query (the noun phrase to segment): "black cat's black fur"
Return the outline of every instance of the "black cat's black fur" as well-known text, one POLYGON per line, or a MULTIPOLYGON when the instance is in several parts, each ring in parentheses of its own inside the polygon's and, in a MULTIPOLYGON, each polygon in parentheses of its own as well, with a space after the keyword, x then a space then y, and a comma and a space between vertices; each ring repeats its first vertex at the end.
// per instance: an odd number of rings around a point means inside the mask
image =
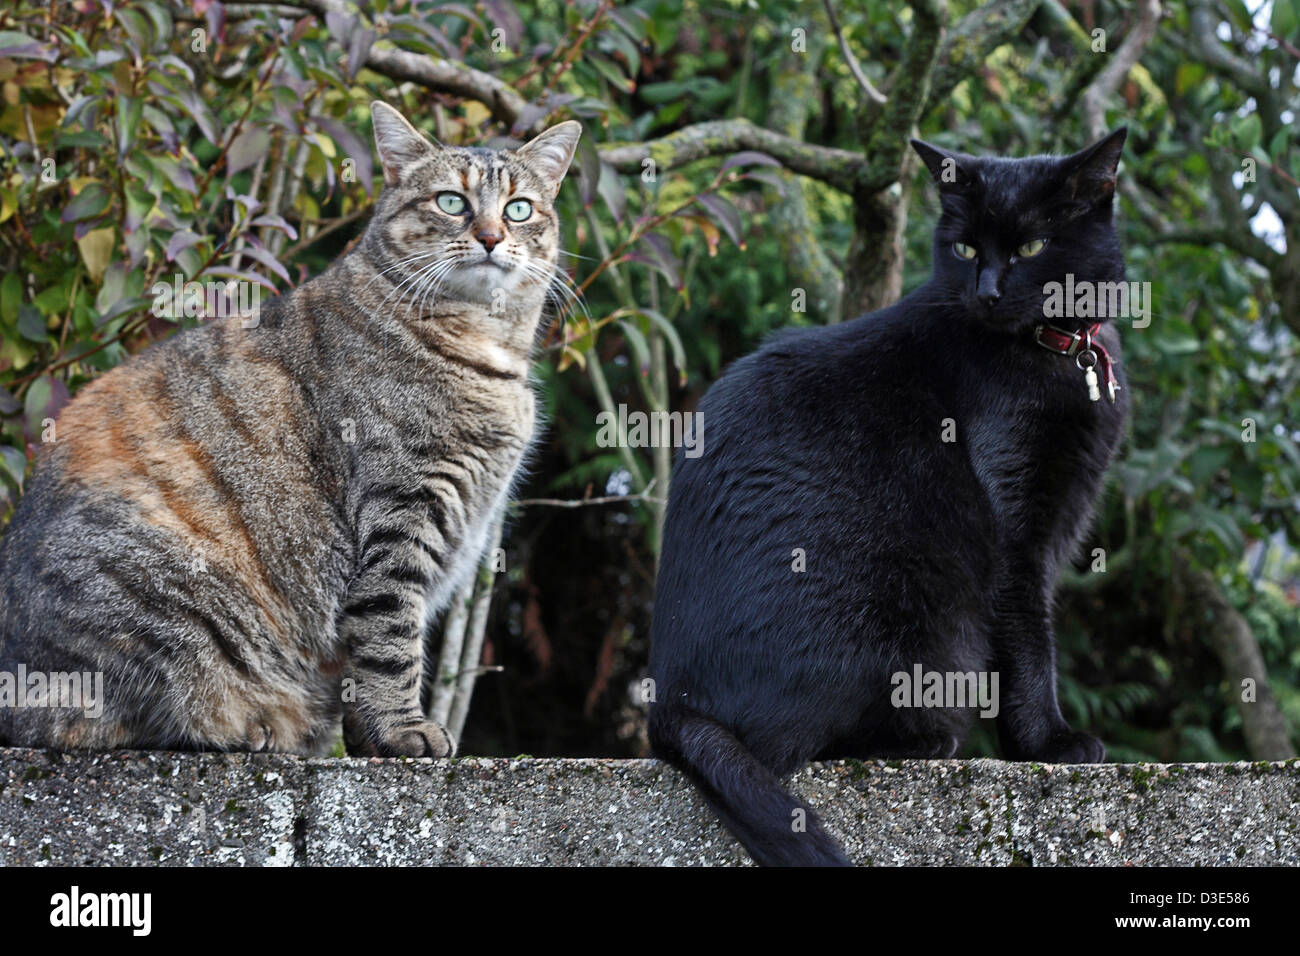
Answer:
MULTIPOLYGON (((701 401, 703 455, 676 458, 656 595, 650 670, 656 692, 648 726, 655 754, 683 768, 758 864, 848 864, 842 848, 781 781, 810 760, 840 757, 950 757, 975 719, 972 707, 901 708, 891 705, 891 676, 902 671, 997 672, 1000 678, 999 740, 1008 759, 1071 763, 1102 761, 1102 742, 1069 727, 1057 707, 1052 606, 1057 575, 1085 534, 1109 463, 1122 437, 1128 393, 1092 401, 1076 359, 1039 347, 1033 332, 1044 320, 1045 286, 1073 272, 1076 283, 1122 281, 1125 267, 1112 221, 1115 178, 1125 129, 1070 157, 976 158, 913 142, 939 185, 942 213, 935 232, 932 280, 893 306, 834 326, 786 330, 731 367, 701 401)), ((1114 322, 1105 322, 1097 339, 1114 360, 1120 351, 1114 322)), ((1073 332, 1097 320, 1060 318, 1050 324, 1073 332)))

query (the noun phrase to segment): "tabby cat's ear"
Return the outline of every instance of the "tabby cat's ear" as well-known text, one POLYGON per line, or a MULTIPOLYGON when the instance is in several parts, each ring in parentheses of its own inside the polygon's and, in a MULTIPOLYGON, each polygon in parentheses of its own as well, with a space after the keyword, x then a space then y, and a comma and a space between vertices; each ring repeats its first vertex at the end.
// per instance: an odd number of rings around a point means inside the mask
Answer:
POLYGON ((391 186, 399 182, 405 169, 442 147, 426 138, 407 121, 398 111, 382 101, 374 101, 371 105, 372 124, 376 146, 384 173, 385 184, 391 186))
POLYGON ((1117 170, 1127 133, 1127 127, 1121 127, 1097 142, 1062 161, 1065 178, 1064 191, 1069 198, 1095 205, 1109 201, 1115 192, 1117 170))
POLYGON ((911 139, 910 143, 929 169, 934 180, 941 191, 963 189, 976 181, 976 174, 963 164, 965 157, 917 139, 911 139))
POLYGON ((552 196, 557 194, 569 168, 581 134, 581 123, 570 120, 558 124, 546 130, 516 151, 516 155, 527 162, 530 166, 552 189, 552 196))

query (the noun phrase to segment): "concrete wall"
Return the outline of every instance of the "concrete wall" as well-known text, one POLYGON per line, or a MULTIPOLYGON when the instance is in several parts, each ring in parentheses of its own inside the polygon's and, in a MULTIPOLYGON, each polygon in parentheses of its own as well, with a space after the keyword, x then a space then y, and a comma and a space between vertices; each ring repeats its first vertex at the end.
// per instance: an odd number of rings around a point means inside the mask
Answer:
MULTIPOLYGON (((297 865, 363 864, 534 865, 735 865, 748 859, 679 774, 654 761, 528 759, 398 760, 306 759, 278 756, 158 753, 60 754, 0 749, 0 865, 34 864, 297 865)), ((812 765, 792 782, 862 864, 1300 865, 1300 762, 1255 764, 1047 766, 980 761, 844 763, 812 765)))

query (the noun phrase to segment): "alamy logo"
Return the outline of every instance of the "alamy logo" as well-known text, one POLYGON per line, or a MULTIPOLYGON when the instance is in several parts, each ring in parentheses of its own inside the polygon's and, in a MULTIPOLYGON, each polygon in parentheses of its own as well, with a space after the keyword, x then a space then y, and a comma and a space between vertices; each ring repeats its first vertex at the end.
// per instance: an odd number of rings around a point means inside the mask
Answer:
POLYGON ((28 671, 24 664, 19 664, 16 672, 0 671, 0 708, 61 708, 81 710, 88 718, 99 718, 103 712, 103 672, 54 672, 28 671))
POLYGON ((1141 329, 1150 325, 1152 298, 1151 282, 1121 281, 1108 282, 1076 281, 1073 273, 1068 273, 1064 283, 1054 281, 1045 284, 1043 288, 1045 298, 1043 312, 1045 318, 1112 318, 1134 319, 1131 327, 1141 329))
POLYGON ((56 927, 130 927, 136 937, 147 936, 151 933, 151 893, 82 893, 77 885, 73 885, 69 893, 54 894, 51 899, 50 925, 56 927))
POLYGON ((597 415, 596 422, 599 427, 596 440, 599 448, 620 447, 641 448, 682 447, 686 458, 698 458, 703 452, 703 414, 699 412, 689 413, 656 411, 649 413, 638 411, 629 412, 625 404, 619 404, 617 414, 604 410, 597 415))
POLYGON ((152 311, 155 316, 176 319, 183 318, 219 318, 235 316, 243 318, 249 327, 255 327, 252 323, 259 311, 261 292, 259 284, 247 281, 184 281, 184 277, 177 274, 172 284, 157 282, 149 289, 153 297, 152 311))
POLYGON ((950 672, 924 671, 921 664, 916 663, 911 674, 904 671, 894 673, 890 679, 894 689, 891 695, 891 704, 897 708, 962 708, 980 706, 980 717, 995 718, 999 712, 998 694, 999 672, 950 672))

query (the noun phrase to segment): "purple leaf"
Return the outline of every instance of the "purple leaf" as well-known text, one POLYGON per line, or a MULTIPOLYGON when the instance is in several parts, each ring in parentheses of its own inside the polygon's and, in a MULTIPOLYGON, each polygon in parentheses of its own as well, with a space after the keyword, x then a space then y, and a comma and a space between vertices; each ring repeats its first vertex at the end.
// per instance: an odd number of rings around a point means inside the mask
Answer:
MULTIPOLYGON (((278 295, 279 291, 275 284, 264 276, 260 274, 243 270, 238 270, 227 267, 216 266, 205 270, 204 275, 232 278, 254 283, 263 287, 278 295)), ((246 247, 242 252, 246 254, 250 251, 246 247)))
POLYGON ((507 46, 513 51, 517 49, 523 37, 524 29, 522 19, 512 3, 505 2, 505 0, 485 0, 484 4, 488 17, 494 25, 501 28, 504 32, 507 46))
POLYGON ((346 50, 349 37, 357 22, 357 16, 333 11, 325 13, 325 23, 331 34, 346 50))
POLYGON ((242 254, 264 265, 287 283, 292 284, 292 280, 287 270, 269 251, 251 243, 241 250, 242 254))
POLYGON ((661 272, 675 289, 680 291, 683 287, 680 261, 673 252, 669 240, 658 233, 649 233, 642 237, 641 242, 646 254, 644 261, 661 272))
POLYGON ((230 145, 226 155, 227 177, 231 176, 253 165, 270 151, 271 139, 270 132, 265 128, 259 126, 247 129, 241 132, 230 145))
POLYGON ((167 261, 172 261, 183 250, 203 241, 202 237, 188 230, 183 230, 173 234, 169 240, 166 255, 167 261))
POLYGON ((373 187, 373 163, 370 147, 345 125, 327 117, 314 117, 310 120, 316 127, 328 135, 339 148, 339 152, 345 157, 353 160, 357 178, 369 195, 373 187))
POLYGON ((741 233, 743 228, 738 210, 726 198, 710 193, 698 196, 696 201, 708 211, 714 222, 718 224, 738 248, 744 249, 744 244, 741 233))
POLYGON ((781 175, 765 169, 749 170, 741 176, 742 179, 753 180, 763 182, 775 189, 780 195, 785 196, 787 183, 781 175))
POLYGON ((279 229, 283 232, 291 239, 297 239, 297 233, 293 226, 280 216, 267 214, 260 216, 252 220, 250 225, 256 227, 267 227, 279 229))
POLYGON ((584 207, 589 207, 597 196, 602 164, 593 142, 590 137, 584 136, 579 140, 577 152, 579 161, 579 181, 580 193, 584 207))
POLYGON ((725 171, 739 166, 760 165, 780 168, 782 164, 771 156, 761 152, 753 151, 743 151, 735 154, 725 161, 720 170, 725 171))
POLYGON ((597 187, 600 195, 607 205, 615 221, 621 223, 626 212, 627 204, 627 192, 623 181, 616 171, 610 164, 602 162, 597 187))
POLYGON ((0 384, 0 416, 9 416, 14 414, 19 411, 22 407, 21 403, 15 398, 9 390, 0 384))
POLYGON ((59 56, 58 50, 51 45, 41 42, 16 31, 0 31, 0 57, 15 59, 35 59, 47 62, 55 62, 59 56))
POLYGON ((104 226, 111 224, 112 220, 108 217, 102 217, 94 219, 79 222, 74 225, 74 239, 79 241, 89 233, 104 226))
POLYGON ((369 52, 377 37, 376 31, 369 29, 361 29, 352 33, 348 45, 348 71, 347 75, 350 83, 354 79, 366 62, 369 52))

